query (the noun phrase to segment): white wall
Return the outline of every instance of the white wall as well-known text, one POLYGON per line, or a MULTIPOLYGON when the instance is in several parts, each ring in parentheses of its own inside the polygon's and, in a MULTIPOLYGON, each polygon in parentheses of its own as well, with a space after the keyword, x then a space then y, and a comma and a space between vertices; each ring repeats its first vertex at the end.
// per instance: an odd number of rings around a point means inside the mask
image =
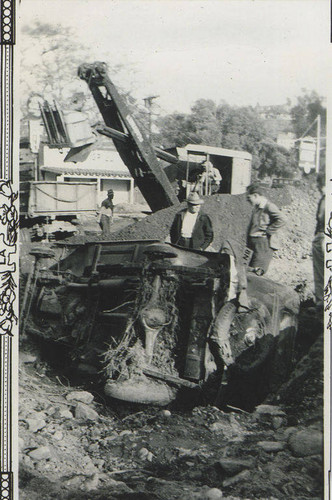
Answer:
POLYGON ((126 179, 101 179, 101 190, 98 195, 98 203, 100 204, 103 200, 107 198, 107 193, 108 189, 114 189, 114 196, 113 200, 114 204, 126 203, 130 203, 130 180, 126 179))

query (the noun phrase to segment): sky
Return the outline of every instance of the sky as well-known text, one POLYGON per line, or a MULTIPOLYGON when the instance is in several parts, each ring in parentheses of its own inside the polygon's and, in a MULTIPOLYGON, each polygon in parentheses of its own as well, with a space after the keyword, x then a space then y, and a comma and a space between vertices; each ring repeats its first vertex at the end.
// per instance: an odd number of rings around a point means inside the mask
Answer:
POLYGON ((329 36, 330 0, 207 0, 203 2, 198 0, 120 0, 22 0, 19 10, 19 27, 37 20, 49 23, 72 27, 80 42, 90 46, 94 59, 128 66, 128 75, 124 70, 124 80, 133 81, 135 86, 135 97, 142 99, 151 95, 159 96, 156 101, 163 112, 189 112, 192 104, 199 98, 212 99, 218 104, 223 100, 232 105, 279 104, 285 103, 287 98, 294 100, 304 89, 315 90, 321 95, 327 95, 327 84, 332 78, 329 36))

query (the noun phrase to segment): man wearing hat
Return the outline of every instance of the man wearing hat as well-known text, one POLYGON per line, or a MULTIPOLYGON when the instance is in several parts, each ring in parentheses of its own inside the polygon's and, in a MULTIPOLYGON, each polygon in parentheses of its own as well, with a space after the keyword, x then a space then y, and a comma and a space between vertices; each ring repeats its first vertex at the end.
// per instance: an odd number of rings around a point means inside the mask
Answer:
POLYGON ((211 244, 213 237, 212 223, 208 215, 200 211, 201 206, 204 202, 196 192, 191 192, 186 199, 187 204, 187 208, 181 211, 176 214, 170 230, 170 237, 171 243, 187 248, 199 250, 204 250, 211 244))
POLYGON ((113 212, 114 206, 113 202, 114 192, 111 188, 108 191, 108 197, 103 201, 101 205, 101 209, 98 217, 98 221, 100 226, 102 230, 102 236, 107 237, 110 235, 110 228, 113 218, 113 212))

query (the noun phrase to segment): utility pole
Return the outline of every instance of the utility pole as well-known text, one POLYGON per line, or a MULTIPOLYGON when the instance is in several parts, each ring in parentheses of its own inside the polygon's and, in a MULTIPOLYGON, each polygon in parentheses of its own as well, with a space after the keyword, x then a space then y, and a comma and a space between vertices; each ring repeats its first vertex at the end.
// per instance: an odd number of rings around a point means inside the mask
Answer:
POLYGON ((159 97, 159 95, 154 95, 156 96, 150 96, 143 99, 146 107, 148 111, 148 120, 149 118, 148 125, 148 136, 150 141, 151 141, 152 129, 152 110, 153 100, 159 97))

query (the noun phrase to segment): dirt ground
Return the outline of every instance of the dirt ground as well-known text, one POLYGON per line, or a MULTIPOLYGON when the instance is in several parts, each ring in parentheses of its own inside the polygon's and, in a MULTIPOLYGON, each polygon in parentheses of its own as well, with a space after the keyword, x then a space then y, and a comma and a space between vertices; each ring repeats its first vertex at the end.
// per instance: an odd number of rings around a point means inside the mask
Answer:
MULTIPOLYGON (((19 439, 20 457, 20 500, 72 499, 159 499, 204 500, 221 498, 234 499, 320 499, 323 495, 323 416, 323 327, 321 318, 311 315, 312 279, 310 247, 314 225, 314 216, 318 193, 308 185, 276 193, 278 203, 289 216, 289 224, 283 236, 283 246, 276 256, 269 274, 271 278, 288 284, 297 290, 302 300, 295 356, 297 364, 289 380, 251 414, 236 408, 227 408, 223 411, 213 406, 178 403, 163 408, 129 405, 105 398, 101 388, 87 378, 64 377, 60 361, 57 367, 51 366, 47 352, 27 336, 21 338, 19 371, 20 379, 19 439)), ((176 209, 172 208, 153 215, 114 234, 114 239, 136 238, 145 234, 164 238, 176 209)), ((234 208, 230 199, 223 200, 223 206, 217 196, 205 202, 205 210, 214 214, 216 228, 221 213, 234 216, 234 208)), ((245 200, 240 200, 238 215, 245 226, 248 211, 245 200)), ((26 246, 21 253, 22 269, 29 266, 26 246)), ((227 231, 218 229, 216 239, 218 246, 227 231)))

